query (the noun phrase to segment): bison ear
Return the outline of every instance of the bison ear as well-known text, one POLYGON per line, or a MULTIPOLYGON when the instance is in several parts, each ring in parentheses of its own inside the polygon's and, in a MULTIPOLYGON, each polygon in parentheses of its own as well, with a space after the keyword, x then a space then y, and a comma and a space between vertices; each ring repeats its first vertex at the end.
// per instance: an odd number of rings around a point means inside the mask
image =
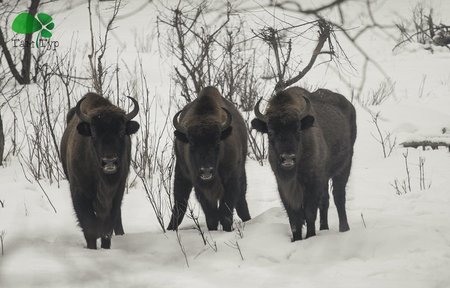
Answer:
POLYGON ((174 134, 176 138, 177 139, 184 143, 188 143, 189 142, 187 136, 183 133, 177 130, 176 131, 175 129, 174 134))
POLYGON ((263 121, 257 118, 255 118, 251 121, 252 129, 254 129, 261 133, 268 133, 268 131, 267 124, 263 121))
POLYGON ((230 136, 230 135, 232 131, 232 126, 227 127, 225 130, 224 129, 221 133, 220 140, 224 140, 225 139, 229 136, 230 136))
POLYGON ((126 124, 126 133, 127 135, 131 135, 137 132, 140 127, 139 123, 135 121, 128 121, 126 124))
POLYGON ((301 130, 305 130, 311 127, 313 124, 315 120, 313 116, 309 115, 305 116, 301 121, 301 130))
POLYGON ((88 137, 89 136, 91 136, 91 133, 90 124, 86 122, 80 122, 77 126, 77 130, 80 135, 88 137))

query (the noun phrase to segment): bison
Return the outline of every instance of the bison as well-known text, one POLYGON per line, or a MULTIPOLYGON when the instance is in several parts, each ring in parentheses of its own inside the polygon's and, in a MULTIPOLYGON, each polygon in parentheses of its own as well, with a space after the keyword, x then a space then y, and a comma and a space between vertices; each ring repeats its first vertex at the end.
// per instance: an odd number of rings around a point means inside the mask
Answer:
POLYGON ((247 150, 247 131, 245 123, 239 112, 232 103, 223 98, 218 90, 213 87, 205 87, 199 94, 198 98, 188 104, 174 116, 173 123, 175 130, 174 146, 176 159, 174 179, 174 203, 171 219, 167 229, 172 230, 177 229, 185 214, 190 193, 193 187, 197 198, 205 214, 208 230, 217 230, 219 221, 224 231, 231 231, 233 222, 233 212, 235 208, 238 215, 243 221, 250 220, 250 216, 246 200, 246 178, 245 165, 247 150))
POLYGON ((97 249, 97 239, 101 237, 101 248, 110 249, 113 228, 116 235, 124 234, 121 217, 121 205, 130 164, 131 144, 130 135, 136 132, 139 128, 139 124, 131 120, 138 114, 139 106, 135 99, 128 97, 134 104, 133 110, 127 114, 121 109, 113 105, 106 99, 95 93, 87 93, 67 115, 67 126, 61 141, 61 159, 64 171, 69 182, 73 206, 80 226, 83 232, 89 249, 97 249))
POLYGON ((327 216, 329 204, 328 183, 332 179, 334 201, 336 205, 339 219, 339 231, 343 232, 349 230, 345 206, 346 198, 346 185, 350 174, 353 152, 353 147, 356 137, 356 113, 354 107, 344 96, 325 89, 320 89, 311 93, 299 87, 292 87, 279 92, 270 99, 266 110, 266 114, 262 114, 259 107, 261 98, 257 103, 254 109, 256 117, 251 123, 253 128, 260 132, 268 134, 269 144, 269 161, 275 176, 280 196, 288 216, 292 233, 292 241, 302 240, 302 227, 305 221, 307 229, 306 238, 310 237, 315 235, 315 223, 318 207, 320 211, 320 230, 329 229, 327 216))

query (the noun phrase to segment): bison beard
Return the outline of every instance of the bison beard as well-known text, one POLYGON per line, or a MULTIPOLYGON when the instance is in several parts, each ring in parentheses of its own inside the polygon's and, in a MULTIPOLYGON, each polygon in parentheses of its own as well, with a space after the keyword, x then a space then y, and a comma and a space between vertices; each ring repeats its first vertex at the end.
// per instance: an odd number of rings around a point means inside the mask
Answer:
POLYGON ((174 183, 174 204, 168 230, 176 230, 184 217, 187 208, 189 196, 193 187, 205 214, 208 230, 217 230, 219 221, 225 231, 232 231, 233 213, 235 208, 238 215, 243 221, 249 220, 250 216, 246 200, 246 184, 245 163, 247 151, 247 133, 244 120, 234 105, 221 96, 218 90, 213 87, 206 87, 201 92, 198 98, 191 102, 174 116, 173 122, 175 129, 175 151, 176 159, 174 183))
POLYGON ((328 182, 331 178, 333 182, 333 194, 339 218, 339 231, 343 232, 349 230, 345 206, 346 192, 345 188, 350 174, 354 144, 356 137, 356 114, 353 105, 342 95, 323 89, 311 93, 304 89, 297 87, 292 87, 280 92, 270 99, 266 114, 262 114, 259 109, 260 99, 255 107, 256 118, 252 120, 252 127, 262 133, 267 133, 269 138, 269 161, 276 178, 280 196, 288 215, 294 242, 302 239, 302 227, 305 221, 307 227, 306 238, 316 235, 315 223, 318 208, 320 211, 320 229, 328 229, 328 220, 327 216, 329 204, 328 182))
POLYGON ((88 93, 67 114, 67 126, 61 141, 61 159, 64 171, 69 182, 73 205, 79 224, 82 229, 89 249, 97 249, 97 239, 101 237, 101 247, 109 250, 111 243, 111 236, 114 229, 116 235, 124 235, 121 216, 121 205, 130 164, 131 144, 130 135, 136 132, 139 128, 139 124, 131 119, 137 115, 139 108, 137 101, 130 97, 134 104, 134 110, 128 114, 102 97, 94 93, 88 93))

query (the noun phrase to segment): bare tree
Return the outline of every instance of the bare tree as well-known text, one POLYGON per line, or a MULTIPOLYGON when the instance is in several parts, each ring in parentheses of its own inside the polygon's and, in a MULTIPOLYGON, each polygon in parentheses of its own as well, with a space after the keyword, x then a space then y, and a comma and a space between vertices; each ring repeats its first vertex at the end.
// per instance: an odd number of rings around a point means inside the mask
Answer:
MULTIPOLYGON (((7 40, 4 32, 2 27, 0 27, 0 47, 1 47, 11 73, 16 80, 20 84, 29 84, 31 81, 31 62, 32 58, 31 45, 25 45, 21 62, 22 67, 21 67, 20 73, 17 67, 17 64, 7 45, 7 40)), ((33 18, 36 15, 40 4, 40 0, 31 0, 31 3, 28 12, 33 18)), ((32 34, 26 34, 24 39, 25 43, 31 43, 32 38, 32 34)), ((2 16, 8 17, 10 13, 8 13, 5 9, 2 16)), ((11 11, 15 8, 18 3, 18 0, 11 10, 11 11)), ((0 6, 7 5, 3 4, 0 6)))
MULTIPOLYGON (((284 40, 280 33, 281 31, 269 26, 270 27, 264 27, 256 36, 268 44, 274 56, 275 66, 274 71, 276 82, 274 92, 279 92, 294 84, 304 77, 312 68, 317 58, 321 54, 327 54, 331 57, 335 56, 334 46, 333 46, 331 37, 333 34, 332 25, 328 22, 322 19, 319 20, 300 25, 302 26, 307 25, 312 25, 317 26, 319 35, 316 46, 311 55, 310 59, 305 67, 298 72, 295 76, 286 79, 288 71, 291 65, 290 61, 292 58, 292 39, 284 40), (322 50, 327 41, 329 50, 327 51, 322 50), (286 46, 285 50, 282 49, 286 46), (282 43, 283 40, 286 43, 282 43)), ((292 26, 283 30, 298 28, 300 26, 292 26)))
POLYGON ((88 0, 89 25, 90 29, 90 42, 91 46, 89 55, 88 55, 92 80, 93 87, 97 93, 103 96, 108 96, 109 92, 108 89, 109 85, 105 86, 106 77, 108 70, 109 66, 106 66, 103 59, 105 55, 107 47, 110 32, 113 30, 113 26, 117 16, 121 7, 121 0, 114 0, 114 3, 112 7, 113 12, 111 18, 108 20, 103 37, 99 37, 99 43, 97 44, 95 40, 96 37, 93 28, 92 10, 91 5, 92 0, 88 0))
POLYGON ((345 29, 353 23, 348 23, 349 19, 353 19, 353 17, 348 17, 345 12, 345 5, 355 5, 355 1, 343 0, 333 0, 326 4, 320 5, 315 8, 304 8, 300 1, 295 1, 287 0, 277 1, 269 0, 267 4, 260 4, 264 7, 274 7, 286 11, 292 12, 311 17, 311 16, 318 20, 324 21, 333 27, 334 31, 339 32, 342 36, 341 40, 346 39, 355 48, 357 53, 363 58, 361 73, 361 80, 356 90, 356 97, 360 96, 365 85, 367 72, 370 64, 374 67, 389 81, 388 75, 384 70, 382 66, 373 58, 359 42, 360 37, 369 31, 374 30, 380 31, 390 38, 396 39, 389 31, 395 29, 397 25, 391 24, 380 24, 373 11, 373 0, 367 0, 359 2, 365 6, 365 14, 363 18, 367 19, 364 24, 356 26, 351 29, 345 29), (339 16, 334 18, 322 16, 333 11, 339 16))

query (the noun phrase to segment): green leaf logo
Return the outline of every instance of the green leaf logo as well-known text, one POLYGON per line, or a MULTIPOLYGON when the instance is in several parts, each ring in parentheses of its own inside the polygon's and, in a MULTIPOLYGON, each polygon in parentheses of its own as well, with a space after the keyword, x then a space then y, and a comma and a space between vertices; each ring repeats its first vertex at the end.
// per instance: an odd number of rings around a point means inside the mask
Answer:
POLYGON ((17 33, 22 34, 30 34, 38 32, 36 39, 36 47, 38 47, 39 38, 50 38, 52 35, 51 31, 55 26, 55 25, 51 16, 47 14, 43 13, 38 13, 36 18, 25 11, 17 16, 14 20, 12 24, 12 30, 17 33))

